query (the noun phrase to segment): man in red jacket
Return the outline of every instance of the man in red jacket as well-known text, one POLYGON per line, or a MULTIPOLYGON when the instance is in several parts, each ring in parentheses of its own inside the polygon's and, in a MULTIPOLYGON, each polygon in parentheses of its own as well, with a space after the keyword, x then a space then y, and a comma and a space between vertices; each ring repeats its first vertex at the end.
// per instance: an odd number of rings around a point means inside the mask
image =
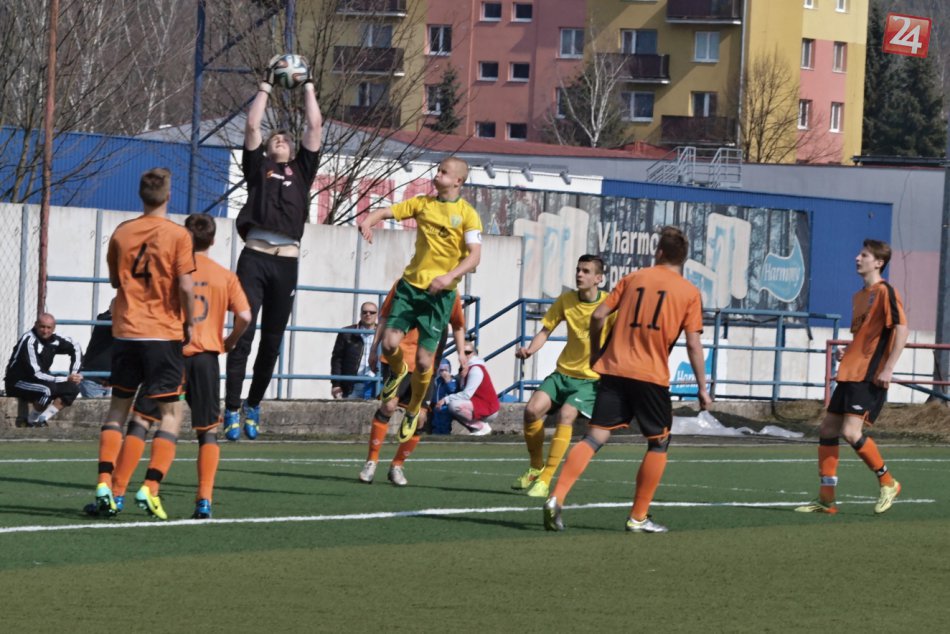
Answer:
POLYGON ((464 351, 468 361, 462 374, 463 387, 461 391, 448 396, 437 404, 435 409, 439 410, 444 404, 454 420, 458 421, 470 431, 472 435, 483 436, 491 433, 489 422, 496 418, 501 405, 484 361, 477 354, 477 349, 473 342, 467 342, 464 351))

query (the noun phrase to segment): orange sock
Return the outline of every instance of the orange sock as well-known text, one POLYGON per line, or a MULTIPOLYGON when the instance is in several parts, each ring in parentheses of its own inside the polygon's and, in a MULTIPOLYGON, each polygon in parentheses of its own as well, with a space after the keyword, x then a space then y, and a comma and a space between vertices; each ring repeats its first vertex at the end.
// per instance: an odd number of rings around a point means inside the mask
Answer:
POLYGON ((889 472, 877 446, 873 439, 863 435, 860 440, 854 446, 855 450, 865 463, 877 476, 881 485, 892 485, 894 480, 889 472))
POLYGON ((146 443, 144 438, 128 433, 123 443, 118 457, 113 475, 113 494, 118 496, 125 495, 129 482, 144 453, 146 443))
POLYGON ((596 452, 595 448, 585 439, 574 446, 569 453, 552 495, 562 504, 571 488, 586 468, 596 452))
POLYGON ((544 435, 543 420, 537 420, 529 423, 525 422, 523 430, 524 438, 529 455, 531 468, 536 469, 542 469, 544 465, 543 451, 544 435))
POLYGON ((819 500, 824 503, 833 503, 836 498, 836 492, 837 478, 836 474, 839 461, 839 439, 836 437, 831 439, 825 438, 820 438, 818 452, 820 483, 819 500))
POLYGON ((381 420, 378 416, 373 419, 369 445, 369 449, 367 461, 378 462, 380 450, 385 440, 388 430, 388 426, 387 422, 381 420))
POLYGON ((199 449, 197 465, 198 483, 198 489, 196 501, 200 499, 206 499, 210 502, 212 499, 214 483, 220 458, 220 446, 215 442, 200 444, 199 449))
POLYGON ((667 452, 647 450, 637 475, 634 502, 631 512, 631 517, 640 522, 647 517, 649 508, 664 472, 667 461, 667 452))
POLYGON ((122 434, 121 429, 118 423, 106 423, 101 429, 99 442, 98 465, 99 470, 97 483, 104 483, 111 488, 113 479, 112 475, 115 467, 115 463, 120 452, 122 444, 122 434))
POLYGON ((168 471, 174 459, 176 451, 176 437, 171 434, 159 431, 152 441, 151 457, 146 474, 145 483, 153 496, 158 495, 160 483, 168 471))
POLYGON ((402 466, 416 448, 421 439, 420 435, 415 435, 405 442, 401 443, 392 462, 392 466, 402 466))
POLYGON ((424 372, 420 372, 418 366, 411 376, 411 398, 406 408, 406 413, 418 414, 421 408, 421 404, 425 398, 432 375, 432 368, 429 369, 424 372))

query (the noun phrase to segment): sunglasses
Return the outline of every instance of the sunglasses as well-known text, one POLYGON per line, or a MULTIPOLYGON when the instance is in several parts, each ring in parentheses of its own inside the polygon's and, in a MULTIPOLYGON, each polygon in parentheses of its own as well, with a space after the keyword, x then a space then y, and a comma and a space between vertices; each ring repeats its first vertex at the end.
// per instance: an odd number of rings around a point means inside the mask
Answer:
POLYGON ((373 310, 363 310, 362 309, 361 314, 377 314, 377 311, 373 310))
POLYGON ((466 354, 473 354, 474 352, 474 350, 472 349, 465 349, 463 352, 466 354))

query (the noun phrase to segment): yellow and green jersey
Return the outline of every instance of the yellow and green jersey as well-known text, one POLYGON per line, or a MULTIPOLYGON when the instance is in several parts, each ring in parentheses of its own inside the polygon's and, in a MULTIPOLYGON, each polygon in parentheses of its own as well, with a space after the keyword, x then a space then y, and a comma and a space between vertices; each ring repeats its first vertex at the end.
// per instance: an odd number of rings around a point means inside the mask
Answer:
MULTIPOLYGON (((589 367, 590 348, 589 341, 591 315, 608 295, 605 291, 599 291, 596 300, 587 303, 581 299, 577 291, 570 291, 562 294, 548 310, 542 321, 542 326, 552 332, 564 320, 567 324, 567 342, 558 359, 557 371, 567 376, 582 379, 598 379, 599 375, 589 367)), ((608 318, 602 333, 602 338, 605 339, 615 319, 615 313, 608 318)))
MULTIPOLYGON (((466 232, 483 230, 480 219, 474 208, 462 198, 449 202, 444 202, 433 196, 420 196, 391 206, 394 218, 401 221, 412 217, 417 222, 417 234, 414 256, 404 272, 403 279, 414 287, 426 290, 434 278, 447 273, 456 267, 469 253, 464 237, 466 232)), ((457 284, 452 284, 447 290, 453 290, 457 284)))

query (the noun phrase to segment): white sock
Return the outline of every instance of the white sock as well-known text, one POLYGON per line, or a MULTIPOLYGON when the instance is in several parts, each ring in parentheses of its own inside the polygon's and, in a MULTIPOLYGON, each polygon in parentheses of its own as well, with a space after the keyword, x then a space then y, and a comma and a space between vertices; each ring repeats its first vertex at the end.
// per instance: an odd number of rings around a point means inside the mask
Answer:
POLYGON ((51 403, 40 415, 41 418, 47 421, 56 415, 56 414, 61 410, 51 403))

